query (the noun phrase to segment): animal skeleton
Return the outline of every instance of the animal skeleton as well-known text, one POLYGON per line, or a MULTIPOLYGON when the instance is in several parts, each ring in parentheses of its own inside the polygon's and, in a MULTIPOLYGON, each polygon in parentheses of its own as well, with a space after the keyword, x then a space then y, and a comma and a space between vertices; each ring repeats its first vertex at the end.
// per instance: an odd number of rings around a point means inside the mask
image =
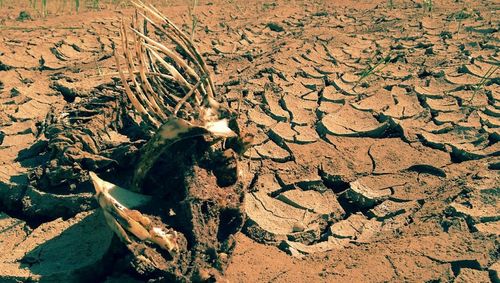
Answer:
MULTIPOLYGON (((101 179, 95 173, 89 172, 96 191, 96 197, 104 213, 107 223, 123 243, 129 246, 133 241, 154 243, 171 254, 179 250, 177 243, 178 233, 172 230, 166 231, 154 226, 149 218, 137 210, 130 208, 147 203, 150 198, 141 194, 143 182, 149 172, 162 153, 174 144, 186 139, 202 136, 208 137, 212 144, 223 141, 233 149, 222 146, 224 152, 242 153, 250 144, 251 136, 240 137, 239 130, 230 111, 214 99, 215 88, 204 60, 189 37, 184 34, 179 28, 152 6, 148 6, 140 2, 133 2, 137 11, 129 31, 121 21, 121 44, 125 61, 125 71, 119 55, 114 54, 119 74, 126 94, 135 112, 140 115, 143 124, 156 133, 141 149, 139 160, 134 173, 129 191, 101 179), (162 44, 158 38, 170 40, 171 45, 162 44), (138 21, 141 17, 143 24, 138 21)), ((221 156, 231 156, 230 153, 221 156)))

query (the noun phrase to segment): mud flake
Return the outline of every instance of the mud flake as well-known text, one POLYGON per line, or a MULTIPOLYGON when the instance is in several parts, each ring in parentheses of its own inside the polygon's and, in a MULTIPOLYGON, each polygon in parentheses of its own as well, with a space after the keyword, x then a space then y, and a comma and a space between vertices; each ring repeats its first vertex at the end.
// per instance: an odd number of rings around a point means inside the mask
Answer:
POLYGON ((282 242, 280 245, 280 247, 295 257, 302 258, 304 253, 305 255, 312 254, 325 252, 333 250, 340 250, 345 246, 349 244, 350 239, 340 239, 333 237, 327 237, 329 238, 325 241, 309 245, 304 244, 299 242, 295 242, 287 240, 282 242))
POLYGON ((345 95, 350 96, 356 96, 357 94, 355 90, 354 89, 355 84, 348 84, 342 81, 343 80, 335 75, 331 75, 327 77, 329 78, 328 79, 335 88, 340 92, 345 95))
POLYGON ((271 92, 272 91, 266 91, 263 97, 266 104, 266 108, 264 109, 269 116, 278 121, 289 121, 290 119, 288 112, 283 109, 280 105, 280 98, 278 98, 276 94, 271 92))
POLYGON ((13 114, 13 117, 22 121, 30 119, 39 119, 47 113, 50 107, 50 105, 45 104, 35 100, 31 100, 27 102, 19 106, 19 107, 15 114, 13 114))
POLYGON ((497 261, 489 267, 489 272, 491 276, 490 277, 494 283, 500 281, 500 261, 497 261))
POLYGON ((93 208, 94 204, 92 198, 92 194, 88 193, 74 194, 70 194, 69 187, 66 195, 60 195, 44 192, 30 186, 29 186, 21 200, 22 211, 26 216, 46 220, 56 219, 60 217, 64 217, 66 218, 71 217, 83 211, 87 211, 93 208))
POLYGON ((25 240, 26 237, 30 234, 31 230, 24 221, 17 219, 11 217, 4 213, 0 213, 0 249, 3 251, 10 251, 14 249, 18 245, 25 240))
POLYGON ((344 197, 351 203, 361 208, 367 208, 372 207, 377 204, 388 198, 392 194, 390 187, 384 187, 380 188, 372 187, 366 184, 363 179, 359 179, 349 184, 349 188, 344 192, 344 197))
POLYGON ((485 112, 478 112, 479 117, 482 125, 495 129, 498 128, 500 128, 500 117, 498 116, 489 115, 487 111, 483 111, 485 112))
POLYGON ((331 154, 325 155, 328 156, 327 161, 325 164, 324 168, 330 172, 337 171, 337 174, 350 176, 354 173, 361 174, 366 174, 371 172, 373 168, 372 161, 368 153, 373 140, 368 140, 361 138, 340 137, 332 136, 327 136, 327 140, 334 145, 337 151, 331 154))
POLYGON ((465 113, 455 112, 451 112, 447 113, 440 113, 432 119, 437 124, 442 124, 449 123, 458 124, 466 119, 466 115, 465 113))
POLYGON ((483 223, 500 221, 500 210, 497 205, 498 199, 494 200, 493 199, 493 203, 483 201, 483 199, 478 197, 474 197, 466 201, 464 199, 463 203, 458 200, 450 204, 449 208, 452 214, 457 216, 461 216, 474 223, 483 223))
POLYGON ((296 206, 309 211, 313 213, 319 214, 325 217, 331 217, 334 219, 341 219, 345 213, 344 211, 338 202, 335 195, 330 191, 321 192, 309 190, 308 191, 304 191, 297 189, 292 190, 286 191, 277 196, 277 200, 278 199, 293 206, 296 206))
POLYGON ((11 251, 0 256, 1 273, 0 278, 10 278, 14 277, 23 278, 32 277, 39 280, 49 279, 59 281, 88 280, 105 271, 106 262, 105 257, 110 247, 113 234, 104 222, 104 217, 98 212, 90 213, 80 213, 73 218, 66 220, 59 219, 43 224, 34 230, 15 247, 11 251), (83 239, 81 235, 87 235, 83 239), (61 249, 67 252, 61 253, 61 249))
POLYGON ((450 152, 455 160, 460 161, 483 158, 491 154, 495 154, 497 150, 495 148, 496 143, 488 147, 488 138, 487 134, 473 127, 465 127, 457 125, 444 133, 436 134, 425 132, 420 133, 419 136, 423 141, 425 145, 445 151, 450 152))
MULTIPOLYGON (((284 95, 283 100, 284 104, 287 109, 292 112, 293 116, 299 116, 299 114, 303 114, 307 116, 312 116, 310 111, 314 111, 317 107, 317 103, 316 101, 306 100, 294 95, 284 95), (309 114, 304 114, 307 113, 309 114)), ((303 119, 305 118, 300 118, 303 119)))
POLYGON ((280 87, 282 87, 284 93, 289 95, 293 95, 298 97, 302 97, 313 92, 311 89, 305 87, 300 81, 292 78, 290 83, 284 83, 280 84, 280 87))
POLYGON ((394 173, 418 164, 428 164, 438 168, 451 163, 450 156, 444 152, 435 150, 416 144, 410 145, 397 138, 391 138, 389 139, 377 140, 372 146, 370 151, 375 167, 374 173, 382 174, 383 173, 394 173))
POLYGON ((469 268, 460 268, 459 274, 458 275, 453 282, 460 283, 474 282, 481 283, 487 283, 491 282, 487 271, 483 271, 469 268))
POLYGON ((457 74, 453 72, 448 72, 447 74, 445 71, 445 79, 448 83, 456 85, 465 86, 477 85, 481 83, 481 78, 472 75, 466 74, 457 74))
MULTIPOLYGON (((39 59, 32 56, 26 52, 19 52, 11 51, 0 56, 0 65, 7 66, 9 66, 9 68, 36 68, 39 64, 38 60, 39 59)), ((6 68, 8 67, 3 67, 6 68)))
POLYGON ((480 232, 486 235, 493 235, 500 236, 500 221, 495 221, 491 222, 479 223, 473 226, 480 232))
POLYGON ((440 89, 429 87, 424 87, 416 85, 415 84, 414 89, 415 93, 418 95, 429 98, 436 99, 440 99, 444 97, 445 96, 444 92, 439 90, 440 89))
POLYGON ((379 91, 372 95, 357 102, 351 103, 352 107, 358 110, 366 112, 372 111, 375 112, 381 112, 385 110, 394 105, 394 100, 392 97, 390 92, 384 89, 379 90, 379 91))
POLYGON ((428 105, 431 110, 439 112, 455 112, 459 111, 459 106, 456 99, 450 96, 447 96, 440 99, 427 98, 426 100, 426 104, 428 105))
POLYGON ((366 241, 370 239, 380 229, 381 223, 373 219, 369 221, 364 215, 360 213, 356 213, 351 215, 346 219, 333 224, 330 228, 330 231, 334 238, 342 239, 359 240, 366 241))
POLYGON ((292 128, 290 124, 288 123, 279 122, 271 129, 269 134, 274 136, 274 138, 280 142, 285 142, 283 141, 290 142, 294 142, 294 137, 296 133, 292 128))
POLYGON ((386 200, 378 205, 374 208, 369 211, 370 215, 371 215, 380 221, 382 221, 392 217, 414 211, 419 208, 420 205, 415 201, 405 202, 397 202, 390 200, 386 200))
POLYGON ((327 101, 337 103, 344 103, 346 99, 346 96, 339 92, 335 87, 331 86, 327 86, 323 89, 321 97, 322 102, 323 101, 327 101))
POLYGON ((338 136, 355 137, 381 137, 389 127, 389 123, 380 123, 369 113, 357 110, 347 105, 337 112, 327 115, 321 120, 318 131, 324 133, 338 136))
POLYGON ((449 264, 444 264, 438 263, 424 256, 411 251, 412 252, 386 255, 387 258, 391 260, 393 267, 399 276, 398 275, 398 280, 409 281, 423 281, 428 282, 434 280, 451 280, 452 276, 449 264))
POLYGON ((323 118, 326 115, 340 111, 343 107, 343 104, 335 103, 327 101, 321 101, 320 105, 317 109, 317 111, 319 118, 323 118))
POLYGON ((401 119, 405 119, 413 117, 424 111, 424 110, 420 105, 418 101, 417 97, 411 95, 405 94, 393 94, 393 99, 396 103, 390 106, 388 110, 384 111, 384 114, 390 117, 401 119))
POLYGON ((454 264, 466 262, 470 264, 475 265, 479 268, 486 268, 489 261, 489 256, 482 251, 490 251, 494 249, 494 244, 490 241, 486 241, 479 239, 472 239, 455 234, 442 233, 434 236, 425 236, 414 239, 408 240, 407 249, 418 251, 435 261, 442 263, 449 263, 454 264), (422 241, 426 243, 426 245, 422 245, 422 241))
POLYGON ((319 137, 317 133, 314 129, 309 126, 295 126, 293 131, 297 132, 297 133, 294 138, 294 142, 302 144, 312 143, 318 141, 319 137))
POLYGON ((276 124, 276 120, 275 120, 266 114, 261 110, 258 108, 253 108, 249 110, 248 114, 249 120, 255 123, 260 126, 270 127, 271 126, 275 124, 276 124))
POLYGON ((245 200, 245 206, 248 219, 254 222, 269 233, 277 235, 286 235, 294 232, 294 227, 297 222, 304 222, 304 213, 303 209, 295 208, 269 196, 263 192, 255 192, 246 195, 245 200))
POLYGON ((275 161, 279 162, 283 162, 290 161, 292 157, 289 152, 278 145, 274 142, 272 141, 268 141, 263 144, 258 146, 253 147, 259 155, 264 158, 268 158, 275 161))

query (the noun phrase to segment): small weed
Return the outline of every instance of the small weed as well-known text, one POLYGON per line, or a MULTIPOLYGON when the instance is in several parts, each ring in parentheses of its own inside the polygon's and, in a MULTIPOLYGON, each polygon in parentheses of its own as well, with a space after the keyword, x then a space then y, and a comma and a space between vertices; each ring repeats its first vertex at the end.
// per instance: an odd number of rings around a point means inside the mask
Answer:
POLYGON ((195 10, 198 5, 198 0, 193 0, 192 5, 193 6, 189 6, 189 16, 191 20, 191 31, 190 38, 192 42, 194 38, 194 36, 195 30, 197 26, 198 22, 198 19, 196 15, 195 14, 195 10))
POLYGON ((473 86, 473 89, 478 90, 482 89, 487 83, 491 81, 491 77, 495 74, 500 67, 500 66, 491 66, 485 74, 481 79, 479 83, 473 86))
POLYGON ((394 9, 394 1, 392 0, 388 0, 388 5, 389 9, 394 9))
MULTIPOLYGON (((368 77, 384 69, 391 60, 392 53, 390 51, 387 56, 380 58, 372 67, 370 64, 373 59, 373 58, 369 60, 368 65, 364 70, 357 74, 361 78, 356 82, 355 86, 356 86, 368 77), (381 67, 379 69, 379 66, 383 66, 381 67)), ((377 54, 373 57, 375 57, 379 54, 377 54)))
POLYGON ((471 87, 473 91, 473 95, 469 101, 470 103, 474 99, 477 92, 478 91, 484 88, 484 86, 488 84, 492 79, 492 77, 497 71, 500 67, 500 66, 491 66, 481 79, 477 84, 471 86, 471 87))
POLYGON ((47 8, 47 0, 42 0, 42 13, 43 17, 46 17, 48 13, 47 8))
POLYGON ((422 5, 424 9, 424 11, 428 12, 432 12, 433 8, 433 1, 431 0, 424 0, 422 5))
POLYGON ((16 18, 16 21, 19 21, 23 22, 28 20, 32 20, 31 15, 26 11, 22 11, 18 14, 20 15, 16 18))
POLYGON ((263 3, 262 6, 262 11, 265 11, 276 8, 277 7, 277 3, 273 2, 269 3, 263 3))

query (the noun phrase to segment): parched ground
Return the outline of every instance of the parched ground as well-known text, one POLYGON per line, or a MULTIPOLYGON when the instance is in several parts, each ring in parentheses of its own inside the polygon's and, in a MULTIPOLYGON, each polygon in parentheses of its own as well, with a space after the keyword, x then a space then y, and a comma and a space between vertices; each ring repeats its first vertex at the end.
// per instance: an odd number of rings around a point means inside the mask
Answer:
MULTIPOLYGON (((499 282, 500 186, 498 171, 500 167, 499 7, 495 1, 433 1, 432 10, 422 1, 380 1, 341 1, 343 5, 317 1, 216 1, 201 1, 195 12, 198 21, 194 38, 213 72, 217 89, 241 115, 242 124, 256 136, 254 146, 244 154, 241 165, 248 190, 245 196, 246 221, 225 274, 231 282, 402 282, 499 282)), ((113 268, 110 258, 118 258, 108 250, 114 239, 96 209, 90 184, 65 171, 58 171, 46 147, 55 141, 47 137, 52 122, 67 116, 84 121, 105 102, 120 101, 121 91, 112 55, 121 16, 128 18, 133 10, 84 12, 77 15, 50 15, 45 19, 16 21, 22 7, 6 6, 0 10, 0 258, 0 282, 10 282, 46 279, 60 281, 92 279, 116 283, 133 279, 113 268), (70 112, 85 101, 87 107, 79 113, 70 112)), ((80 170, 112 164, 114 155, 94 146, 97 142, 76 138, 70 142, 79 145, 85 155, 67 166, 80 170)), ((188 31, 192 28, 185 5, 160 6, 160 10, 188 31)), ((103 140, 114 145, 135 144, 112 130, 103 140)), ((95 133, 104 128, 94 119, 84 131, 95 133)), ((102 126, 115 118, 112 110, 102 116, 102 126)))

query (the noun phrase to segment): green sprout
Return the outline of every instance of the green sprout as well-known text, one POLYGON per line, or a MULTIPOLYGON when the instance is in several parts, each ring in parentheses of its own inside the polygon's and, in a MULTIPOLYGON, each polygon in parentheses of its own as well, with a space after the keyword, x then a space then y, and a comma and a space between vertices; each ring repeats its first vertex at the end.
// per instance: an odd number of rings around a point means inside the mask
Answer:
POLYGON ((190 37, 191 41, 193 41, 195 30, 198 23, 198 19, 195 14, 195 10, 198 4, 198 0, 193 0, 192 5, 193 6, 189 6, 189 15, 191 19, 191 32, 190 37))
POLYGON ((478 91, 484 88, 484 86, 488 84, 492 79, 491 80, 492 77, 497 71, 500 67, 500 66, 491 66, 486 73, 482 76, 480 81, 476 84, 472 85, 471 87, 473 91, 473 95, 469 101, 469 102, 473 101, 477 92, 478 91))
POLYGON ((355 86, 356 86, 368 77, 380 71, 386 67, 388 62, 390 62, 392 53, 391 52, 386 56, 384 57, 379 60, 372 66, 371 67, 370 62, 374 59, 372 58, 369 60, 368 65, 364 70, 359 73, 360 79, 356 82, 355 86), (381 69, 378 67, 382 65, 381 69))

